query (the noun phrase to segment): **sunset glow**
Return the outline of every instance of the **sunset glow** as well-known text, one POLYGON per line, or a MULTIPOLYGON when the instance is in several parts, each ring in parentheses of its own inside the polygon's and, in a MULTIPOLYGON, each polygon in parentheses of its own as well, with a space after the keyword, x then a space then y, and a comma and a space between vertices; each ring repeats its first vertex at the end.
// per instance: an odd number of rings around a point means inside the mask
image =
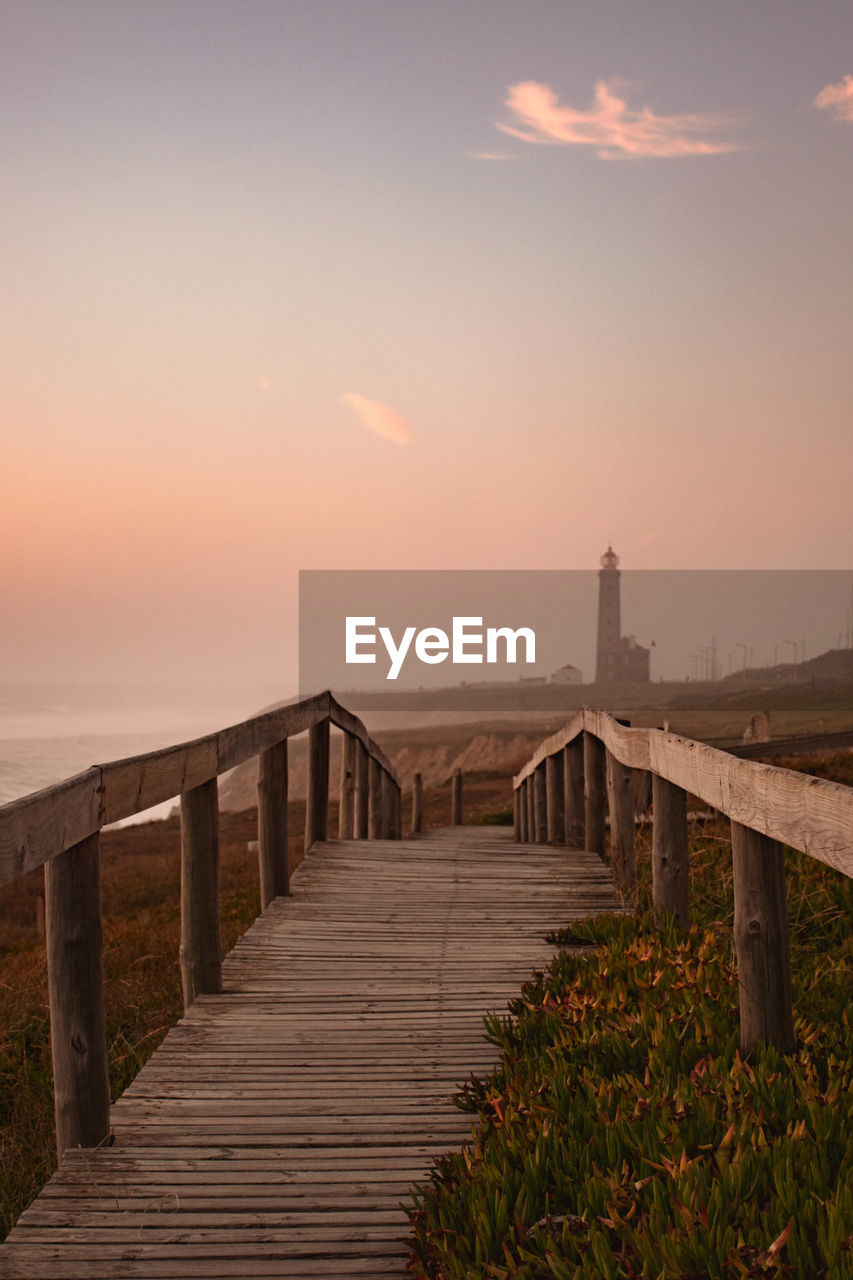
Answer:
POLYGON ((298 570, 330 568, 592 568, 610 540, 628 568, 847 568, 853 535, 850 516, 853 258, 850 254, 852 67, 843 61, 853 30, 848 2, 704 6, 618 0, 612 5, 376 2, 370 4, 191 0, 5 0, 0 17, 0 127, 4 158, 3 243, 2 666, 7 678, 195 678, 249 670, 293 688, 298 570))

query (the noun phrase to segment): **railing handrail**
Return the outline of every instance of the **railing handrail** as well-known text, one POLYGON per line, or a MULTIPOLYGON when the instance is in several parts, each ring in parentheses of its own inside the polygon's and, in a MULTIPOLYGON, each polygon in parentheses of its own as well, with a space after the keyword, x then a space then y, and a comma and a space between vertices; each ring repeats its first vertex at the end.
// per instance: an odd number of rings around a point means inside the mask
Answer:
POLYGON ((258 853, 261 909, 290 893, 288 826, 288 737, 308 730, 304 852, 327 839, 329 820, 329 742, 332 723, 343 732, 338 836, 351 839, 399 839, 401 830, 400 781, 387 758, 360 722, 327 691, 189 742, 102 765, 0 808, 0 885, 44 864, 45 929, 58 1154, 77 1146, 98 1146, 110 1131, 110 1097, 103 976, 99 833, 102 827, 180 795, 181 812, 180 963, 185 1009, 199 996, 222 991, 222 951, 220 931, 220 857, 218 775, 251 758, 258 757, 258 853))
POLYGON ((733 935, 737 960, 742 1053, 750 1053, 761 1043, 772 1044, 787 1054, 795 1048, 784 845, 797 849, 848 876, 853 876, 853 788, 769 765, 743 760, 697 741, 654 728, 630 728, 602 711, 585 708, 560 730, 543 741, 513 781, 513 814, 516 836, 521 842, 576 843, 603 856, 605 852, 605 806, 610 814, 610 863, 616 887, 634 901, 637 884, 634 796, 634 771, 650 775, 652 798, 652 900, 656 912, 672 914, 683 927, 690 923, 687 796, 694 795, 730 819, 734 915, 733 935))
POLYGON ((269 748, 307 730, 326 718, 361 742, 369 754, 399 787, 399 779, 383 751, 368 733, 361 720, 340 705, 328 690, 312 697, 271 710, 199 738, 127 758, 94 765, 79 774, 0 806, 0 885, 9 882, 47 862, 107 826, 178 796, 224 773, 269 748))
POLYGON ((542 741, 530 759, 513 779, 514 791, 547 760, 585 732, 599 739, 618 762, 629 768, 645 770, 688 792, 734 821, 822 862, 853 878, 853 788, 791 770, 742 759, 698 741, 660 729, 624 727, 606 712, 584 707, 561 729, 542 741))

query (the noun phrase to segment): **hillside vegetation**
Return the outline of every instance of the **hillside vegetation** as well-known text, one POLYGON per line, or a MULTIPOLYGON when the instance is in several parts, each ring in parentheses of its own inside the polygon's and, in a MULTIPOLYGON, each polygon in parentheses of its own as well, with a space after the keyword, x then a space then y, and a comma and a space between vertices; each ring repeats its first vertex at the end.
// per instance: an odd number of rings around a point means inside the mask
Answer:
MULTIPOLYGON (((501 1051, 501 1065, 489 1078, 469 1081, 456 1101, 478 1118, 473 1143, 437 1162, 430 1184, 418 1190, 412 1215, 415 1275, 436 1280, 722 1280, 738 1277, 797 1277, 801 1280, 851 1280, 853 1270, 853 881, 798 853, 787 853, 797 1050, 787 1058, 767 1048, 745 1062, 738 1052, 737 980, 732 943, 731 852, 722 826, 691 837, 692 928, 687 932, 651 916, 648 836, 640 838, 639 914, 608 915, 561 932, 555 940, 568 948, 513 1001, 508 1015, 486 1018, 487 1033, 501 1051)), ((853 757, 846 755, 839 771, 820 761, 814 771, 849 782, 853 757)))

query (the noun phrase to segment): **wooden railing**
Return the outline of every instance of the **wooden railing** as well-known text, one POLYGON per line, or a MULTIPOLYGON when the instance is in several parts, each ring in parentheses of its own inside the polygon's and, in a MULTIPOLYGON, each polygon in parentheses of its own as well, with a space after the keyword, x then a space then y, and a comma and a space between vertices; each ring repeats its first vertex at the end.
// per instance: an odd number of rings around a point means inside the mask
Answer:
POLYGON ((801 851, 853 877, 853 788, 777 767, 735 758, 725 752, 662 730, 625 727, 604 712, 585 708, 541 745, 513 781, 515 838, 523 842, 546 842, 586 848, 603 855, 605 848, 605 807, 609 809, 611 866, 616 886, 628 901, 636 885, 636 866, 633 770, 651 773, 653 826, 652 845, 653 904, 657 911, 673 913, 684 927, 689 923, 687 796, 692 795, 731 820, 734 899, 734 936, 738 969, 741 1047, 746 1054, 763 1041, 789 1052, 794 1046, 784 845, 801 851))
POLYGON ((305 850, 327 837, 329 803, 329 748, 331 724, 343 731, 338 833, 345 838, 400 839, 401 800, 399 779, 379 746, 369 737, 362 722, 326 692, 187 743, 94 767, 61 783, 0 807, 0 886, 44 864, 46 935, 58 1155, 70 1148, 98 1146, 109 1134, 109 1091, 103 989, 99 838, 100 829, 179 795, 181 812, 181 929, 180 958, 185 1008, 200 994, 221 992, 218 776, 250 758, 259 757, 258 842, 262 909, 276 896, 289 894, 287 807, 288 786, 287 741, 294 735, 309 731, 305 850))

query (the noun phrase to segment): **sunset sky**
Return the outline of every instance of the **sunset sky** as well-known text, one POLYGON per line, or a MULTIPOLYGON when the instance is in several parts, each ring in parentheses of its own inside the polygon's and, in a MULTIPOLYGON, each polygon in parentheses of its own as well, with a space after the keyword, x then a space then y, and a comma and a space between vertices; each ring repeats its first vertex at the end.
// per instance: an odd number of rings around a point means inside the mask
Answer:
POLYGON ((585 0, 2 0, 0 4, 0 145, 2 157, 2 505, 2 678, 259 680, 294 691, 298 569, 592 568, 611 542, 627 568, 850 568, 853 425, 853 10, 848 0, 585 0))

